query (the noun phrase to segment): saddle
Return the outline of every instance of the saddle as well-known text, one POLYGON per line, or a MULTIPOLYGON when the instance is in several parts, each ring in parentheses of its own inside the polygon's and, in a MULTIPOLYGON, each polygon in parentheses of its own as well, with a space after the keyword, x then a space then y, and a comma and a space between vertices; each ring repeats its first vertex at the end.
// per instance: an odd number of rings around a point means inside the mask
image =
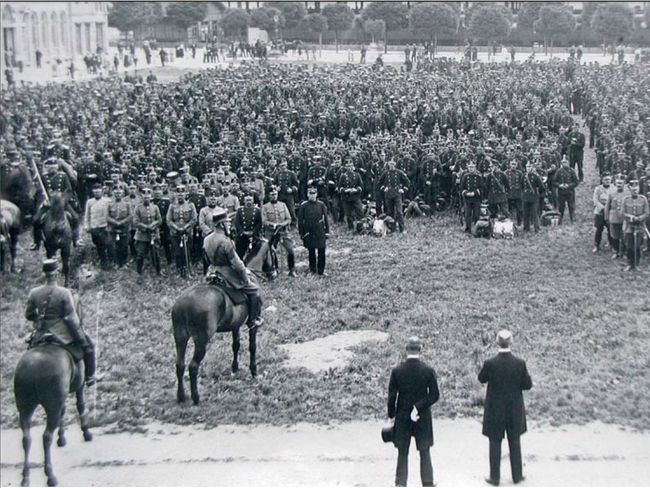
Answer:
POLYGON ((42 333, 38 331, 34 331, 27 340, 28 345, 28 349, 50 345, 58 346, 66 350, 72 357, 75 363, 77 363, 83 359, 83 351, 81 347, 74 343, 69 344, 65 344, 54 334, 48 332, 42 333))
POLYGON ((208 272, 206 276, 206 281, 207 283, 220 289, 227 295, 234 305, 241 305, 246 303, 247 299, 246 295, 243 291, 230 287, 221 276, 217 273, 212 273, 208 272))

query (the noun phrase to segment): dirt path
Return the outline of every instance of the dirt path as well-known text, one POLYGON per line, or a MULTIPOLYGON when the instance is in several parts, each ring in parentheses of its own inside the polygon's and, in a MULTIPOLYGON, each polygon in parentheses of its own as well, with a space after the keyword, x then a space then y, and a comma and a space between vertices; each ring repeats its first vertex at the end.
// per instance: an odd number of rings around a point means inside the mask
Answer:
MULTIPOLYGON (((68 447, 54 449, 53 459, 55 471, 62 485, 87 486, 172 486, 183 485, 206 486, 249 485, 270 486, 293 485, 326 485, 389 486, 393 481, 396 452, 392 445, 381 444, 379 433, 382 422, 347 423, 330 427, 303 423, 290 427, 254 426, 224 426, 210 430, 159 424, 150 424, 144 433, 107 434, 97 429, 94 442, 84 443, 78 430, 72 426, 68 431, 68 447)), ((524 469, 527 480, 520 486, 635 486, 646 485, 650 479, 650 435, 631 432, 617 426, 596 423, 586 426, 571 426, 556 428, 533 426, 523 439, 524 469)), ((487 471, 487 440, 480 435, 480 423, 475 420, 434 420, 435 445, 432 452, 437 486, 485 486, 483 478, 487 471)), ((1 431, 1 477, 3 486, 14 486, 20 483, 21 444, 19 431, 13 429, 1 431)), ((32 462, 39 465, 32 471, 32 484, 43 485, 40 427, 33 430, 32 462)), ((419 486, 417 452, 411 452, 410 485, 419 486)), ((507 456, 504 452, 503 485, 511 486, 507 456)))

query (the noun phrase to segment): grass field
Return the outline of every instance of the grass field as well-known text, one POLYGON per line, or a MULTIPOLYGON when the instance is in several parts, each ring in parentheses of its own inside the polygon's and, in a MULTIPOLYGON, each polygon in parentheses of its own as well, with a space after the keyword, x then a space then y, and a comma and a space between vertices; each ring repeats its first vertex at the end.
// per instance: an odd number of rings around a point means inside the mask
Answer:
MULTIPOLYGON (((174 352, 170 315, 171 305, 186 283, 175 277, 139 279, 132 269, 101 276, 82 290, 86 328, 94 339, 98 290, 104 289, 99 330, 99 368, 106 378, 97 387, 96 424, 117 423, 116 429, 133 429, 151 419, 187 424, 326 422, 332 420, 384 418, 389 371, 400 359, 407 336, 418 334, 425 343, 424 357, 438 372, 442 397, 434 409, 434 417, 480 417, 484 392, 476 377, 482 361, 494 353, 494 335, 505 326, 515 333, 514 351, 526 359, 535 385, 526 398, 529 418, 557 425, 600 420, 646 430, 650 420, 650 277, 647 260, 642 263, 643 272, 625 273, 623 262, 610 260, 608 252, 592 256, 592 189, 596 181, 592 151, 586 153, 587 180, 577 191, 578 211, 577 223, 506 241, 467 238, 451 216, 407 222, 408 234, 379 238, 353 236, 336 226, 329 245, 328 278, 317 278, 301 274, 295 281, 284 277, 264 287, 266 306, 275 305, 277 312, 268 314, 258 340, 259 379, 251 382, 245 333, 240 356, 241 372, 230 376, 230 335, 219 335, 212 343, 202 367, 200 382, 202 401, 199 407, 175 404, 174 352), (359 346, 350 366, 320 374, 282 368, 283 355, 278 345, 323 337, 336 331, 372 328, 390 333, 389 342, 359 346)), ((22 316, 27 291, 39 275, 35 256, 25 250, 26 266, 22 275, 1 278, 1 427, 17 426, 12 389, 13 368, 25 346, 21 339, 30 328, 22 316)), ((30 241, 26 233, 22 239, 24 249, 30 241)), ((307 259, 301 248, 298 261, 307 259)))

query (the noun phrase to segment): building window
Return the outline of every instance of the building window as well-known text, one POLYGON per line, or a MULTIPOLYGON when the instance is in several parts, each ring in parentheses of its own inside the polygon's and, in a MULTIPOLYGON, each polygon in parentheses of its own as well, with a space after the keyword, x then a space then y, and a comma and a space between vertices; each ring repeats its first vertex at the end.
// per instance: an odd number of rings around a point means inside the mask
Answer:
POLYGON ((96 43, 97 47, 103 47, 104 45, 104 36, 103 23, 96 23, 96 43))
POLYGON ((39 36, 39 26, 38 17, 36 13, 32 13, 32 45, 34 49, 36 49, 40 47, 39 36))
POLYGON ((49 35, 48 31, 49 25, 47 14, 43 11, 41 18, 41 22, 42 34, 41 45, 46 49, 50 47, 48 41, 49 35))
POLYGON ((51 39, 52 45, 53 47, 57 47, 59 45, 58 32, 57 22, 57 18, 56 14, 52 11, 50 19, 51 29, 51 39))
POLYGON ((75 26, 75 31, 76 51, 79 55, 83 52, 82 39, 82 26, 80 23, 76 23, 75 26))
POLYGON ((60 20, 60 26, 61 34, 60 38, 61 44, 64 49, 67 49, 67 24, 65 15, 62 11, 59 16, 60 20))

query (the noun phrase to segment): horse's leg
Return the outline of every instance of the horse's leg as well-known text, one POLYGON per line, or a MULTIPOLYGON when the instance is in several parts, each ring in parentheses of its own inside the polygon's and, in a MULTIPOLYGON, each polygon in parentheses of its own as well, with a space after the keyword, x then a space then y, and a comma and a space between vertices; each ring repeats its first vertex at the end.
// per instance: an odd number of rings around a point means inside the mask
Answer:
POLYGON ((89 429, 88 420, 88 415, 85 410, 84 394, 83 385, 76 391, 76 407, 79 415, 80 421, 83 437, 86 442, 92 441, 93 437, 89 429))
POLYGON ((21 486, 29 486, 30 482, 30 469, 29 456, 31 445, 31 437, 30 432, 32 417, 35 409, 35 405, 24 411, 20 411, 20 424, 23 436, 22 439, 22 445, 24 453, 24 460, 21 486))
POLYGON ((190 382, 191 386, 191 395, 194 405, 199 404, 198 381, 198 375, 200 364, 206 353, 206 347, 207 341, 197 341, 195 337, 194 344, 194 353, 188 369, 189 369, 190 382))
POLYGON ((67 444, 65 437, 65 419, 64 421, 65 413, 65 403, 61 406, 60 420, 58 428, 58 432, 57 447, 63 447, 67 444))
POLYGON ((62 408, 59 405, 57 409, 51 406, 46 407, 46 415, 47 419, 46 426, 43 436, 44 462, 44 471, 47 478, 47 482, 48 486, 57 486, 58 482, 53 473, 51 457, 51 448, 54 432, 60 424, 61 420, 60 416, 62 408))
POLYGON ((233 374, 239 370, 238 359, 238 355, 240 347, 240 333, 238 328, 232 331, 232 346, 233 358, 232 365, 231 369, 233 374))
POLYGON ((249 328, 249 344, 250 366, 250 370, 253 377, 256 377, 257 373, 256 356, 256 340, 257 328, 255 327, 253 328, 249 328))
POLYGON ((11 238, 10 247, 10 257, 11 261, 10 268, 11 273, 16 273, 16 267, 15 265, 17 253, 17 247, 19 236, 19 230, 11 230, 10 233, 11 238))
POLYGON ((68 287, 69 283, 70 268, 69 266, 70 256, 71 252, 69 243, 61 247, 62 269, 64 277, 64 286, 68 287))
POLYGON ((184 327, 183 332, 179 332, 175 327, 174 333, 176 346, 176 365, 177 387, 177 402, 181 403, 185 402, 186 398, 184 386, 185 357, 187 345, 189 338, 184 327))

